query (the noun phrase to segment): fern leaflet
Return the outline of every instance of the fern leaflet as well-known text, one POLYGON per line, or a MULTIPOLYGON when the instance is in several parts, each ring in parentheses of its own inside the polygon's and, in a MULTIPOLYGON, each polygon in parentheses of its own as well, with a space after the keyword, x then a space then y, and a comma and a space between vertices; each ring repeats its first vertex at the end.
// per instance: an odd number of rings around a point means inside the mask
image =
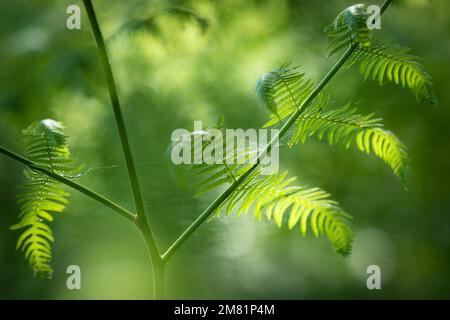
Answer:
POLYGON ((219 130, 217 126, 216 128, 206 129, 202 131, 193 131, 186 137, 178 142, 179 146, 191 151, 191 159, 201 159, 197 165, 195 162, 188 166, 189 170, 182 173, 189 173, 190 186, 197 190, 196 195, 198 196, 217 188, 234 182, 242 175, 246 172, 255 160, 258 152, 258 144, 254 141, 241 145, 234 143, 230 144, 220 136, 215 138, 211 130, 219 130), (214 149, 209 152, 204 152, 209 149, 214 145, 220 146, 220 152, 216 153, 214 149), (201 148, 195 148, 196 139, 201 144, 201 148))
POLYGON ((329 199, 329 194, 317 188, 308 189, 292 185, 296 178, 286 179, 287 171, 280 175, 261 176, 260 171, 256 170, 247 177, 244 181, 214 212, 217 217, 224 210, 228 216, 237 208, 237 214, 247 214, 252 208, 255 219, 261 220, 264 212, 267 220, 273 220, 278 227, 282 226, 284 216, 288 214, 288 228, 293 229, 297 224, 302 234, 306 234, 308 223, 317 238, 320 234, 326 234, 336 252, 344 256, 350 255, 353 236, 349 221, 351 217, 340 208, 337 202, 329 199))
POLYGON ((380 85, 383 85, 387 80, 403 87, 407 86, 410 88, 418 101, 433 104, 437 104, 437 98, 431 78, 416 56, 409 54, 410 49, 391 45, 387 41, 370 47, 360 47, 356 48, 355 52, 347 64, 347 68, 358 63, 360 67, 360 72, 367 80, 371 75, 373 80, 378 80, 380 85))
POLYGON ((305 110, 299 117, 295 125, 293 135, 289 144, 291 147, 299 142, 304 143, 306 139, 312 136, 316 136, 321 140, 325 140, 331 145, 343 145, 348 149, 353 141, 355 141, 359 150, 363 152, 370 153, 371 150, 391 167, 394 173, 405 183, 409 168, 409 159, 404 144, 391 132, 383 127, 379 118, 374 118, 373 114, 364 116, 355 114, 356 110, 349 104, 336 110, 324 111, 317 106, 313 106, 305 110))
POLYGON ((367 6, 362 4, 358 4, 347 8, 340 13, 335 19, 334 22, 325 28, 325 32, 327 33, 329 40, 328 57, 347 47, 352 44, 359 44, 360 47, 370 47, 372 40, 372 36, 367 26, 367 21, 369 17, 367 10, 367 6))
POLYGON ((293 113, 295 111, 303 107, 303 104, 312 92, 314 83, 310 80, 306 80, 303 73, 296 72, 297 67, 290 67, 287 63, 278 69, 268 72, 261 76, 257 83, 255 91, 262 104, 271 112, 270 119, 263 127, 268 127, 276 124, 293 113))
MULTIPOLYGON (((47 223, 53 221, 52 213, 64 211, 69 193, 62 190, 58 182, 44 174, 32 169, 25 169, 25 175, 28 181, 24 185, 18 199, 21 211, 19 223, 11 227, 12 230, 25 229, 18 239, 17 248, 22 250, 34 271, 36 276, 44 278, 51 278, 53 272, 50 264, 52 256, 52 248, 51 244, 54 240, 53 233, 47 223)), ((33 124, 24 131, 26 150, 26 155, 36 166, 66 177, 73 176, 81 169, 76 167, 70 157, 65 129, 61 123, 47 119, 33 124)))

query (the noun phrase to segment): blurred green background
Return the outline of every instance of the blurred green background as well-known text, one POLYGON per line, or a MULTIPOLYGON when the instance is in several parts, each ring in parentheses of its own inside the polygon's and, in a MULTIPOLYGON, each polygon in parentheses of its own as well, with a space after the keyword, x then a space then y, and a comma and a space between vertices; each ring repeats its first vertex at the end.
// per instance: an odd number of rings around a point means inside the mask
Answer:
MULTIPOLYGON (((438 107, 419 104, 409 91, 390 84, 380 87, 373 81, 363 81, 356 69, 340 72, 326 89, 339 106, 353 100, 362 114, 373 112, 382 117, 387 128, 395 132, 408 147, 412 163, 408 192, 382 161, 351 148, 348 152, 313 140, 281 154, 281 168, 299 177, 300 183, 325 188, 354 218, 355 243, 352 257, 345 259, 335 254, 325 238, 316 239, 310 234, 304 238, 296 231, 280 230, 271 222, 254 222, 251 216, 216 219, 202 227, 171 262, 168 268, 168 298, 255 299, 364 298, 450 298, 450 154, 449 69, 450 47, 450 3, 446 0, 402 0, 391 7, 383 18, 380 36, 412 49, 419 56, 434 79, 440 103, 438 107), (382 273, 382 290, 369 291, 366 286, 366 267, 372 264, 380 265, 382 273)), ((344 8, 355 3, 351 1, 270 0, 178 1, 149 0, 115 1, 93 0, 107 43, 123 109, 130 134, 148 211, 161 247, 165 249, 214 198, 215 193, 199 198, 178 183, 172 166, 165 156, 173 129, 192 126, 193 119, 212 124, 224 113, 228 128, 258 128, 267 120, 269 114, 259 106, 252 88, 260 75, 287 62, 300 65, 310 78, 317 80, 333 65, 335 58, 326 59, 327 41, 322 29, 344 8)), ((64 122, 68 128, 73 156, 86 165, 87 171, 80 182, 132 209, 131 194, 96 46, 80 0, 36 1, 2 1, 0 16, 0 143, 22 154, 21 130, 37 119, 51 118, 64 122), (66 30, 66 7, 77 3, 82 9, 82 30, 66 30)), ((49 281, 34 278, 21 253, 14 250, 18 234, 7 229, 17 221, 18 207, 15 200, 23 175, 23 166, 0 156, 0 298, 51 299, 152 299, 152 283, 147 251, 137 230, 122 218, 79 193, 72 191, 71 204, 52 224, 56 239, 54 250, 54 278, 49 281), (66 267, 72 264, 80 265, 82 272, 82 290, 69 291, 66 287, 66 267)))

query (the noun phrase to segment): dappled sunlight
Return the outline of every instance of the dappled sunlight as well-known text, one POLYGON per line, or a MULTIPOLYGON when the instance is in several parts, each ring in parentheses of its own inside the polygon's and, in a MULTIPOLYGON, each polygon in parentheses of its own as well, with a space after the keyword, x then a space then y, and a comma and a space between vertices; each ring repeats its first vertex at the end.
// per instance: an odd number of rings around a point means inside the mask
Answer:
MULTIPOLYGON (((271 179, 252 181, 253 193, 234 198, 227 195, 220 215, 200 227, 168 265, 168 289, 171 298, 303 299, 318 298, 440 298, 447 295, 450 285, 444 276, 450 266, 450 209, 448 180, 450 101, 448 60, 450 49, 447 0, 405 0, 391 8, 376 36, 412 50, 411 54, 396 47, 377 47, 385 59, 377 59, 377 52, 360 52, 339 70, 305 112, 299 114, 281 141, 280 166, 278 185, 271 179), (369 290, 366 285, 368 265, 381 267, 382 290, 369 290), (418 101, 438 101, 440 108, 423 105, 418 101), (351 61, 356 67, 346 68, 351 61)), ((186 178, 170 159, 171 135, 177 129, 193 130, 193 121, 200 121, 210 129, 258 129, 266 124, 274 130, 297 112, 317 84, 341 57, 342 51, 327 58, 328 39, 324 29, 344 7, 342 1, 239 0, 123 1, 97 0, 94 4, 106 45, 147 214, 162 252, 168 248, 205 209, 243 173, 229 168, 204 179, 216 187, 197 197, 197 180, 186 178), (260 85, 259 100, 254 89, 259 78, 267 73, 260 85)), ((82 10, 81 30, 65 29, 65 4, 58 1, 32 2, 20 7, 14 2, 5 2, 0 13, 0 62, 0 145, 26 155, 21 132, 36 120, 53 119, 65 125, 72 157, 85 167, 73 180, 114 201, 122 210, 135 212, 135 206, 103 68, 86 12, 82 10)), ((66 211, 55 213, 53 255, 54 280, 39 283, 14 245, 19 234, 7 230, 17 221, 21 206, 15 200, 25 179, 22 165, 0 156, 0 298, 112 299, 152 299, 152 283, 148 253, 136 227, 86 195, 71 189, 66 211), (83 275, 83 291, 68 291, 65 284, 67 265, 79 264, 83 275)), ((333 45, 347 47, 349 38, 331 38, 333 45)))

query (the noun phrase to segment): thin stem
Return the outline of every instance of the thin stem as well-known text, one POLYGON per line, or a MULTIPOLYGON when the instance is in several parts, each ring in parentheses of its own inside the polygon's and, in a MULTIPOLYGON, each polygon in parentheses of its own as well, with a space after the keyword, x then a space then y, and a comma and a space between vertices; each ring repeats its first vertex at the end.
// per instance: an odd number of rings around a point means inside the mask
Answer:
POLYGON ((137 216, 108 199, 86 187, 75 182, 62 176, 40 167, 31 161, 4 147, 0 145, 0 152, 8 157, 21 163, 54 179, 82 193, 111 209, 118 213, 130 221, 134 223, 137 216))
POLYGON ((163 261, 167 262, 184 242, 188 240, 193 233, 200 227, 219 206, 222 202, 226 200, 231 194, 253 171, 259 165, 256 162, 246 173, 241 176, 231 185, 213 202, 198 217, 169 248, 162 256, 163 261))
POLYGON ((383 14, 387 8, 391 5, 392 1, 393 0, 385 0, 380 9, 380 13, 383 14))
MULTIPOLYGON (((91 0, 83 0, 83 1, 94 35, 105 74, 108 89, 118 132, 120 139, 125 160, 132 190, 135 205, 137 213, 137 217, 136 224, 141 231, 144 237, 149 250, 154 269, 156 265, 160 263, 161 258, 155 237, 146 215, 142 194, 133 158, 126 128, 120 105, 116 87, 103 37, 91 0)), ((158 281, 154 271, 154 281, 158 281)), ((160 287, 155 282, 155 288, 160 287)), ((156 290, 154 295, 158 296, 156 290)))
MULTIPOLYGON (((274 136, 263 151, 259 153, 256 162, 248 171, 232 184, 207 208, 202 212, 199 216, 175 241, 162 256, 163 261, 167 262, 174 254, 190 237, 210 216, 234 191, 259 165, 263 156, 269 152, 270 152, 275 142, 280 140, 292 126, 298 118, 329 82, 349 58, 358 46, 358 44, 351 44, 344 53, 317 85, 308 97, 281 128, 277 135, 274 136)), ((386 0, 382 5, 380 10, 382 14, 393 0, 386 0)))

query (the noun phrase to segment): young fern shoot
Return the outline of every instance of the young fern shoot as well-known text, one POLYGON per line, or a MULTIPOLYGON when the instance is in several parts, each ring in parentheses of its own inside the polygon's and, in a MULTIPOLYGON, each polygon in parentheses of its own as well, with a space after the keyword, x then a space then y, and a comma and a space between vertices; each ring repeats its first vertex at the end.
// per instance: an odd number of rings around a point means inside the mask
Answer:
POLYGON ((346 63, 344 68, 348 68, 354 65, 359 65, 361 74, 367 79, 371 76, 373 80, 378 80, 381 86, 387 81, 393 82, 404 87, 406 86, 410 88, 418 101, 433 104, 437 104, 437 99, 431 77, 420 62, 419 58, 410 54, 410 49, 391 44, 386 41, 380 41, 368 30, 366 22, 368 18, 367 11, 367 6, 361 4, 349 7, 339 14, 332 24, 325 29, 329 39, 328 56, 332 56, 350 45, 357 44, 355 48, 355 52, 346 63))

